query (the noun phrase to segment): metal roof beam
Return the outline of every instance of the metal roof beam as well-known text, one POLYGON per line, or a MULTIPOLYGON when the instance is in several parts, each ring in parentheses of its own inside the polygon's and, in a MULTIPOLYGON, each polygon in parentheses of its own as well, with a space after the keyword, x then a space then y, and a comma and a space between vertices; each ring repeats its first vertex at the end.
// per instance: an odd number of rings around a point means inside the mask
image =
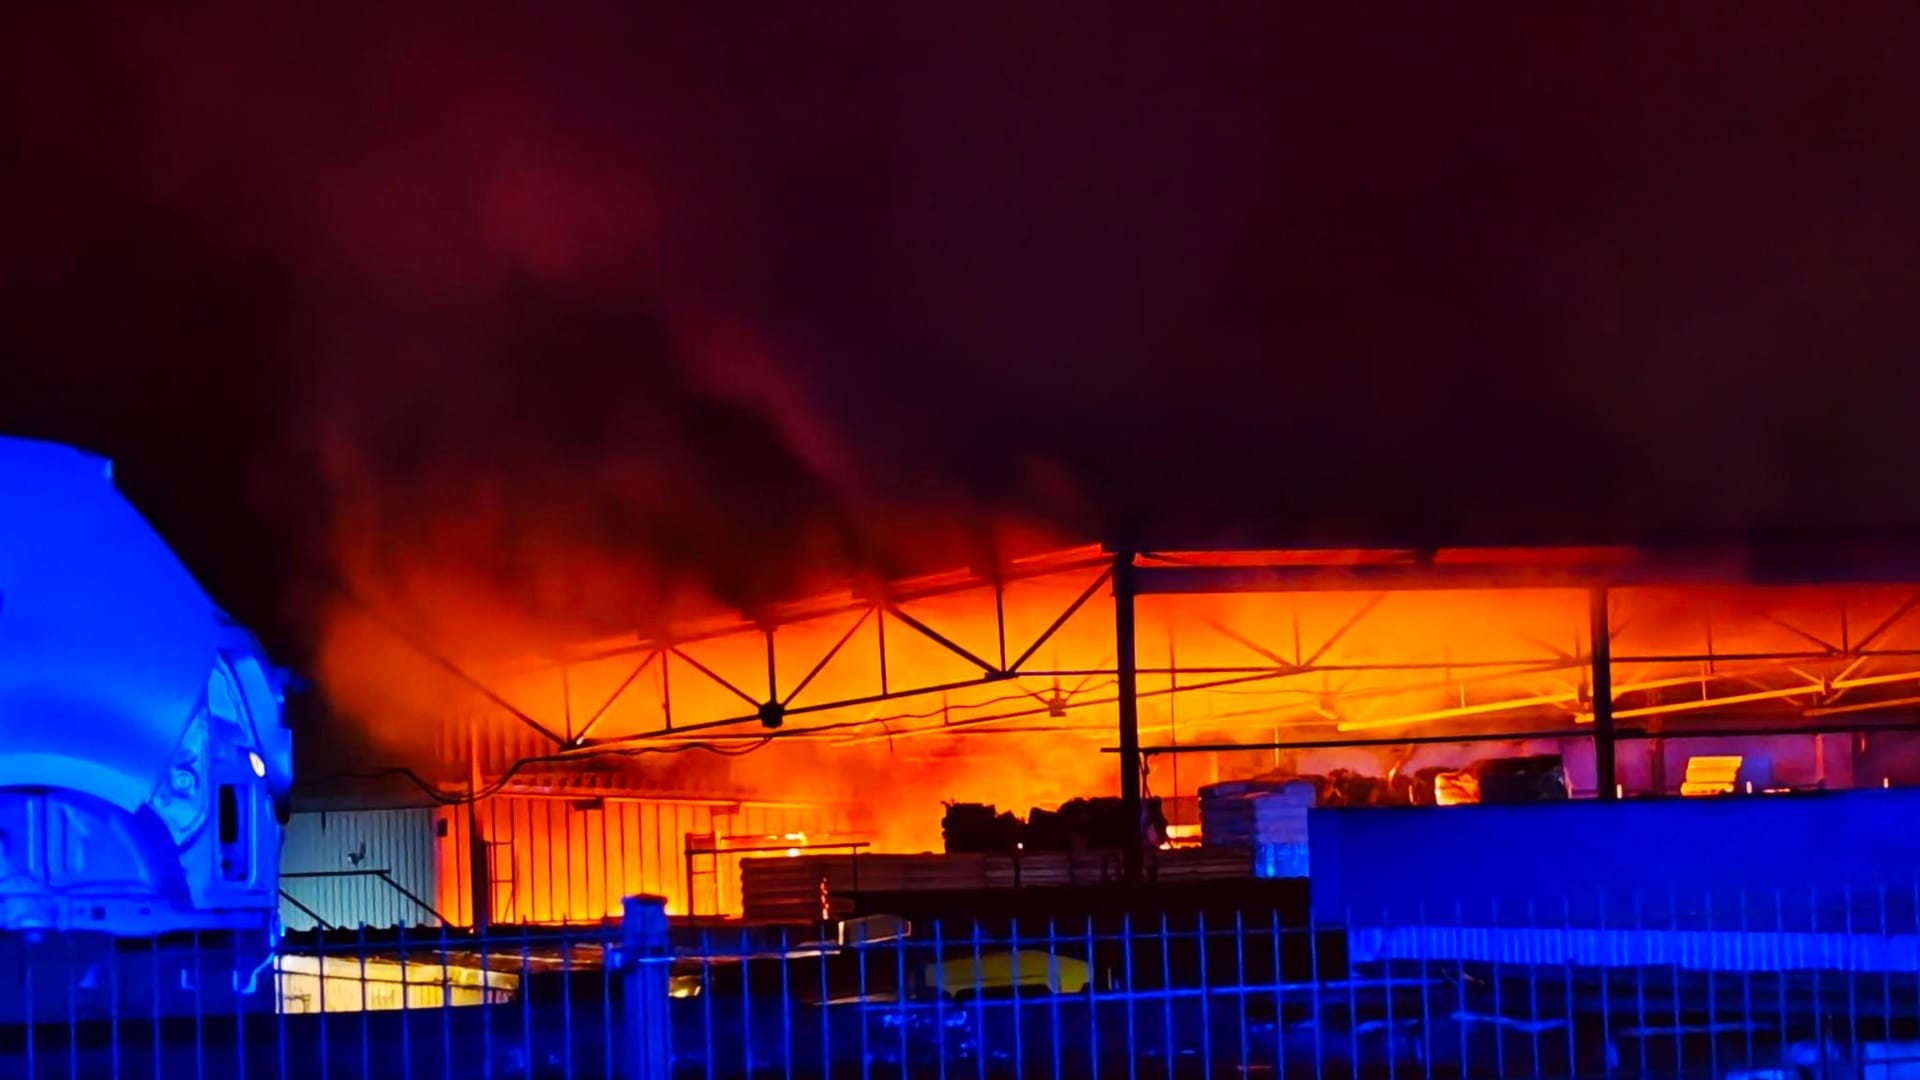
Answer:
POLYGON ((1855 584, 1894 584, 1920 581, 1920 559, 1854 561, 1837 557, 1754 563, 1731 560, 1623 565, 1445 564, 1227 567, 1144 565, 1137 568, 1137 585, 1140 595, 1176 595, 1262 592, 1573 589, 1693 585, 1804 586, 1855 584))

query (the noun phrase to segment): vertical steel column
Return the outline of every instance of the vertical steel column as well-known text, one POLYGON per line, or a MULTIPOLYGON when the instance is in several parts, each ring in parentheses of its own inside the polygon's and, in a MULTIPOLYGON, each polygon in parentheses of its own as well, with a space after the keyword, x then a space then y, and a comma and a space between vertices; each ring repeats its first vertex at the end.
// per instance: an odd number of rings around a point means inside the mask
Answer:
POLYGON ((673 956, 664 898, 643 895, 624 898, 620 956, 623 981, 625 1060, 624 1080, 668 1080, 671 1074, 670 966, 673 956))
POLYGON ((1612 701, 1609 590, 1603 586, 1590 590, 1591 696, 1594 720, 1593 740, 1595 756, 1597 796, 1602 800, 1615 800, 1618 792, 1615 734, 1612 701))
POLYGON ((474 930, 484 933, 492 925, 492 911, 490 849, 480 826, 478 810, 482 787, 482 768, 479 739, 479 717, 469 716, 469 796, 466 801, 468 845, 468 884, 471 895, 470 914, 471 925, 474 930))
POLYGON ((1139 742, 1136 659, 1135 650, 1135 577, 1133 552, 1124 550, 1115 554, 1112 582, 1115 610, 1117 696, 1123 813, 1127 820, 1127 845, 1123 853, 1124 877, 1129 884, 1142 880, 1144 833, 1142 794, 1142 759, 1139 742))

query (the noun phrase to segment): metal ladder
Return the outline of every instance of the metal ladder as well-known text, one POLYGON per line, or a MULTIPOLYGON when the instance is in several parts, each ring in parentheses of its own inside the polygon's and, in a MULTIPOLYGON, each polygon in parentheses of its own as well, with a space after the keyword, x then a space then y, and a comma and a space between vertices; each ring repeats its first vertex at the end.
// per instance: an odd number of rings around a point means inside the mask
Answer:
POLYGON ((517 899, 517 885, 514 873, 514 861, 512 857, 512 842, 508 840, 485 840, 484 845, 486 850, 489 897, 489 902, 501 896, 499 885, 507 886, 504 903, 490 912, 492 922, 512 923, 517 899), (496 849, 505 849, 504 858, 496 854, 496 849), (505 874, 501 877, 501 870, 504 865, 505 874))

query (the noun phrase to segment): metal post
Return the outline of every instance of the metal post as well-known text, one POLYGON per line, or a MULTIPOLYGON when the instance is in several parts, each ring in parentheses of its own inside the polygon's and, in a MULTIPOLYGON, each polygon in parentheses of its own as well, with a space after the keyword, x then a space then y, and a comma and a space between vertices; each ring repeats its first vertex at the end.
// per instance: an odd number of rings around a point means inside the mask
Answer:
POLYGON ((624 1080, 667 1080, 671 1074, 670 965, 673 957, 664 897, 640 895, 623 898, 623 910, 621 960, 625 1030, 624 1080))
POLYGON ((1615 735, 1612 700, 1609 590, 1603 586, 1590 591, 1591 695, 1594 720, 1593 740, 1595 756, 1597 795, 1600 800, 1614 800, 1618 793, 1615 735))
POLYGON ((471 895, 470 917, 473 929, 484 934, 492 925, 492 911, 490 849, 480 826, 478 811, 482 788, 482 772, 479 744, 479 717, 469 716, 469 796, 466 803, 469 873, 469 888, 471 895))
POLYGON ((1115 610, 1117 695, 1123 814, 1127 821, 1127 844, 1123 854, 1123 877, 1129 884, 1142 880, 1144 832, 1142 797, 1142 759, 1139 742, 1135 634, 1135 576, 1134 557, 1131 551, 1116 552, 1112 581, 1115 610))

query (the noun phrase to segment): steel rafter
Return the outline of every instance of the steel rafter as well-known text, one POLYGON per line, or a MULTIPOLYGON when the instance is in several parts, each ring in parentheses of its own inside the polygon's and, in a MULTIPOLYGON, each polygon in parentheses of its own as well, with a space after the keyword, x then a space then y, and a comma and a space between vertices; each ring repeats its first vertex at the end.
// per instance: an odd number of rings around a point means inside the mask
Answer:
MULTIPOLYGON (((1001 676, 1005 674, 990 661, 984 660, 919 619, 890 602, 886 608, 895 618, 924 637, 981 669, 984 676, 1001 676)), ((995 621, 1004 634, 1004 613, 995 621)))
POLYGON ((865 623, 869 617, 873 617, 877 609, 871 607, 862 611, 860 615, 824 654, 790 692, 780 700, 783 707, 791 707, 793 701, 820 673, 840 652, 865 623))
MULTIPOLYGON (((1050 640, 1105 585, 1112 580, 1113 570, 1109 567, 1101 572, 1042 632, 1014 661, 1007 670, 1017 673, 1034 654, 1050 640)), ((1004 614, 1002 614, 1001 626, 1004 633, 1004 614)))
POLYGON ((672 656, 676 657, 704 675, 714 683, 728 691, 756 709, 755 717, 761 701, 742 689, 707 665, 678 648, 670 646, 668 650, 672 656))
MULTIPOLYGON (((563 658, 568 662, 581 663, 733 637, 744 632, 807 623, 840 615, 849 615, 878 606, 895 606, 985 589, 999 581, 1002 585, 1093 570, 1101 570, 1103 579, 1110 566, 1110 557, 1069 552, 1057 562, 1045 559, 1016 560, 993 575, 969 574, 931 575, 872 588, 847 591, 845 598, 821 602, 773 606, 755 617, 724 620, 699 630, 686 630, 584 646, 563 658)), ((546 663, 561 662, 559 657, 546 663)))
POLYGON ((577 745, 585 741, 596 724, 636 680, 656 661, 661 659, 664 654, 659 650, 647 654, 645 658, 631 670, 587 720, 580 731, 572 736, 572 742, 577 745))
MULTIPOLYGON (((1179 686, 1179 693, 1281 680, 1316 674, 1480 670, 1495 680, 1588 668, 1591 656, 1570 657, 1366 664, 1324 664, 1307 667, 1284 666, 1138 667, 1139 676, 1227 676, 1179 686)), ((1534 706, 1578 705, 1582 696, 1578 688, 1549 695, 1536 694, 1448 709, 1356 722, 1346 730, 1377 730, 1438 720, 1491 714, 1534 706)), ((1000 681, 982 677, 792 707, 788 716, 801 716, 961 690, 1000 681)), ((1634 706, 1631 716, 1693 711, 1722 705, 1807 694, 1811 681, 1802 681, 1784 692, 1770 689, 1752 697, 1728 695, 1662 705, 1634 706)), ((758 714, 745 712, 708 721, 582 743, 602 747, 643 742, 655 737, 717 731, 755 722, 758 714)), ((1742 669, 1630 682, 1616 685, 1613 700, 1653 690, 1751 677, 1756 672, 1742 669)), ((1740 653, 1714 656, 1722 664, 1765 664, 1781 666, 1795 662, 1844 659, 1817 653, 1740 653)), ((1613 669, 1626 664, 1649 665, 1702 662, 1708 654, 1616 656, 1613 669)), ((776 739, 877 725, 883 717, 784 730, 776 739)), ((1357 696, 1388 696, 1470 684, 1473 680, 1450 679, 1443 682, 1379 688, 1357 696)), ((1891 682, 1920 681, 1920 672, 1831 681, 1834 689, 1848 689, 1891 682)), ((1048 678, 1117 676, 1117 669, 1037 670, 1018 673, 1024 678, 1048 678)), ((1114 703, 1111 697, 1066 703, 1069 710, 1114 703)), ((1915 650, 1891 650, 1869 655, 1914 656, 1915 650)), ((764 739, 764 733, 746 732, 741 738, 764 739)), ((1142 691, 1140 696, 1157 696, 1164 691, 1142 691)), ((1350 692, 1334 694, 1343 700, 1355 696, 1350 692)), ((736 690, 736 695, 746 702, 750 696, 736 690)), ((1582 723, 1591 715, 1580 713, 1582 723)))
MULTIPOLYGON (((1048 713, 1120 705, 1122 694, 1079 696, 1088 681, 1122 676, 1120 655, 1092 666, 1027 667, 1033 659, 1102 589, 1114 584, 1122 560, 1104 557, 1039 564, 1001 574, 950 575, 880 592, 878 598, 796 608, 811 626, 842 612, 850 622, 792 685, 783 687, 773 661, 773 634, 784 622, 751 623, 569 656, 572 664, 644 650, 642 657, 571 738, 564 738, 449 661, 422 650, 463 684, 553 744, 588 752, 640 745, 652 740, 808 738, 861 742, 874 727, 888 727, 889 739, 986 728, 1048 713), (887 703, 961 692, 1006 680, 1035 702, 1024 709, 905 728, 877 711, 887 703), (1024 649, 1009 641, 1008 581, 1097 570, 1024 649), (902 606, 909 601, 992 588, 993 648, 977 651, 902 606), (803 703, 801 697, 871 620, 879 653, 877 691, 803 703), (925 685, 904 685, 889 649, 889 621, 917 634, 978 670, 978 675, 925 685), (763 701, 731 667, 697 659, 684 646, 758 630, 767 639, 767 696, 763 701), (611 709, 656 661, 660 661, 662 726, 651 730, 596 737, 611 709), (676 657, 751 710, 732 715, 675 717, 669 673, 676 657), (770 732, 751 729, 767 703, 777 703, 786 717, 819 720, 770 732), (1032 680, 1080 679, 1064 701, 1039 693, 1032 680), (833 718, 835 711, 871 709, 865 717, 833 718)), ((1134 679, 1167 678, 1166 688, 1136 688, 1129 701, 1236 686, 1305 694, 1280 684, 1314 675, 1445 671, 1444 681, 1319 692, 1342 702, 1460 688, 1460 705, 1346 721, 1341 733, 1405 728, 1391 738, 1330 738, 1325 746, 1468 740, 1467 733, 1424 734, 1423 725, 1505 713, 1573 714, 1579 732, 1608 705, 1614 721, 1772 704, 1780 714, 1814 718, 1907 707, 1920 699, 1904 696, 1841 703, 1843 695, 1868 687, 1920 683, 1920 671, 1875 671, 1866 664, 1891 658, 1920 659, 1920 648, 1881 647, 1891 632, 1920 607, 1920 591, 1910 595, 1864 634, 1849 640, 1846 603, 1840 603, 1839 640, 1764 610, 1751 614, 1805 641, 1810 648, 1718 651, 1709 620, 1706 651, 1656 650, 1615 653, 1610 646, 1629 620, 1606 610, 1589 626, 1609 647, 1568 650, 1523 634, 1549 657, 1330 664, 1326 656, 1393 591, 1470 588, 1588 588, 1596 581, 1640 580, 1613 563, 1563 564, 1513 576, 1504 567, 1427 563, 1339 566, 1207 566, 1151 554, 1123 560, 1127 575, 1143 594, 1188 594, 1286 588, 1302 591, 1349 590, 1366 596, 1359 609, 1318 645, 1300 642, 1297 609, 1291 659, 1259 638, 1215 619, 1213 629, 1248 648, 1263 664, 1132 666, 1134 679), (1518 687, 1508 698, 1468 701, 1466 686, 1586 669, 1591 683, 1548 694, 1518 687), (1708 670, 1689 675, 1635 674, 1632 668, 1696 664, 1708 670), (1702 697, 1667 701, 1664 690, 1699 684, 1702 697)), ((1722 578, 1713 574, 1659 576, 1647 571, 1645 581, 1661 585, 1722 578)), ((1276 703, 1246 713, 1284 716, 1288 707, 1276 703)), ((570 690, 562 686, 561 712, 570 713, 570 690)), ((963 700, 956 709, 978 709, 992 703, 963 700)), ((1241 716, 1209 714, 1209 723, 1241 716)), ((1090 729, 1066 723, 1050 730, 1090 729)), ((1616 738, 1636 737, 1622 726, 1616 738)))

